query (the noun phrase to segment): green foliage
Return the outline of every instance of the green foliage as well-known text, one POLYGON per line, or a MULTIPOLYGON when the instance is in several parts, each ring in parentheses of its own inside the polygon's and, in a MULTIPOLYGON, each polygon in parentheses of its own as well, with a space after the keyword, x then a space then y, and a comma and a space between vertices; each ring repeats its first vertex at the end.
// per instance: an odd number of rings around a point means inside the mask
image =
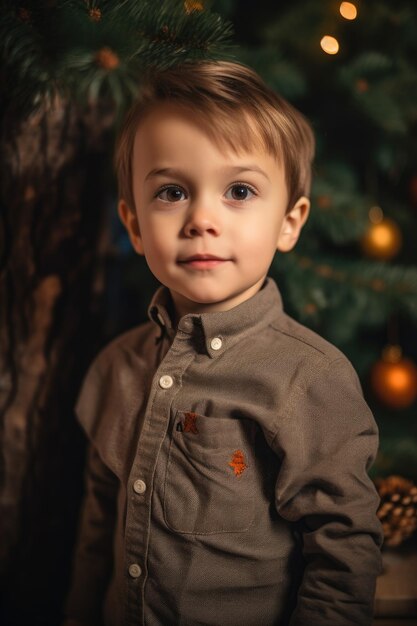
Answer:
POLYGON ((410 267, 398 266, 386 263, 352 259, 347 256, 343 257, 324 255, 303 256, 299 249, 290 255, 277 256, 274 262, 273 268, 279 281, 285 288, 290 306, 302 322, 321 331, 332 341, 341 346, 352 339, 361 327, 369 328, 383 325, 390 316, 400 309, 417 320, 417 269, 410 267))
POLYGON ((354 171, 348 164, 341 162, 334 162, 321 165, 315 173, 311 195, 314 208, 305 230, 313 237, 320 237, 335 244, 344 244, 357 241, 364 232, 368 224, 367 213, 371 204, 370 198, 361 193, 354 171))
MULTIPOLYGON (((53 59, 47 60, 43 53, 42 33, 38 31, 26 20, 18 17, 18 7, 11 7, 9 2, 0 14, 0 23, 1 59, 6 75, 2 82, 2 97, 15 102, 19 109, 30 111, 51 95, 54 88, 51 81, 53 59)), ((37 12, 33 18, 38 19, 37 12)))
POLYGON ((415 412, 410 412, 406 414, 396 414, 394 411, 385 415, 382 422, 383 428, 381 432, 379 453, 373 471, 374 476, 401 475, 416 481, 417 473, 417 432, 415 416, 415 412))
POLYGON ((401 58, 393 58, 375 51, 371 51, 358 56, 350 63, 346 64, 340 71, 340 78, 342 83, 352 99, 352 103, 380 129, 389 133, 405 135, 410 125, 416 118, 416 110, 414 104, 417 93, 417 71, 401 58))
POLYGON ((107 99, 114 103, 117 110, 126 108, 137 90, 143 71, 152 67, 161 68, 196 59, 225 57, 233 51, 231 25, 209 10, 185 10, 184 1, 170 0, 132 2, 128 0, 107 0, 86 2, 82 0, 56 0, 56 2, 4 2, 0 11, 0 56, 5 72, 5 78, 2 85, 3 97, 24 117, 41 105, 52 103, 55 95, 84 104, 93 103, 100 99, 107 99))
POLYGON ((250 66, 263 76, 263 78, 270 87, 288 99, 291 100, 304 96, 307 89, 306 78, 303 72, 293 63, 283 56, 278 55, 275 50, 269 47, 263 47, 253 50, 253 49, 241 47, 239 51, 239 60, 250 66))

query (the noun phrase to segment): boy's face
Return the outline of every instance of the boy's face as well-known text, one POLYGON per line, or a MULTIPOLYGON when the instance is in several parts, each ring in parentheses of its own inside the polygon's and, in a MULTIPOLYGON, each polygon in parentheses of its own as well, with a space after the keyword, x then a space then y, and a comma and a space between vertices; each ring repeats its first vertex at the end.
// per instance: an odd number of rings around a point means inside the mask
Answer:
POLYGON ((151 270, 158 280, 170 289, 178 318, 189 312, 203 312, 228 310, 248 299, 261 288, 276 250, 289 251, 295 244, 309 211, 309 201, 302 197, 287 214, 287 192, 283 167, 271 156, 259 149, 237 154, 217 146, 207 135, 199 122, 199 114, 188 114, 171 104, 161 104, 140 123, 135 139, 132 166, 134 196, 136 209, 133 213, 122 199, 119 203, 119 214, 128 231, 135 250, 144 255, 151 270))

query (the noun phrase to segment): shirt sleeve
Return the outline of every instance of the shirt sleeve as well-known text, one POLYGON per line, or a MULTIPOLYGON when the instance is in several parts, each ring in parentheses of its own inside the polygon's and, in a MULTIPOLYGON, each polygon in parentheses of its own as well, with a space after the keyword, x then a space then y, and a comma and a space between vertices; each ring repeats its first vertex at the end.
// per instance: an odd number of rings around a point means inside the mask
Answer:
POLYGON ((89 626, 101 625, 104 599, 113 569, 113 537, 116 518, 116 506, 118 487, 118 480, 101 460, 94 446, 90 444, 85 474, 85 495, 81 511, 78 536, 73 562, 72 583, 65 605, 65 616, 79 621, 89 626))
POLYGON ((364 399, 357 375, 347 358, 338 358, 317 372, 312 382, 305 388, 298 387, 286 410, 272 444, 282 461, 276 485, 276 506, 279 514, 288 521, 296 524, 301 534, 305 568, 290 626, 353 626, 370 626, 372 622, 376 578, 381 570, 381 557, 382 529, 376 514, 379 498, 375 488, 367 473, 376 455, 378 443, 378 430, 371 412, 364 399))

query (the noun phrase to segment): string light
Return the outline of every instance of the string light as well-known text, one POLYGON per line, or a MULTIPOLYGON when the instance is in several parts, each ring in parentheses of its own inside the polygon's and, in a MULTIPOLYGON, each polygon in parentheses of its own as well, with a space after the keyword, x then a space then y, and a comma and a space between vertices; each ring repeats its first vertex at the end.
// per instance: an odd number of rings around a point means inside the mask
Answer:
POLYGON ((339 50, 339 44, 336 38, 329 35, 325 35, 320 41, 320 45, 324 52, 331 55, 337 54, 339 50))
POLYGON ((361 247, 363 252, 369 257, 384 260, 389 260, 395 256, 400 250, 402 246, 402 234, 398 225, 392 220, 385 217, 381 207, 377 206, 372 206, 369 211, 369 216, 370 224, 361 240, 361 247))
POLYGON ((357 10, 356 6, 352 3, 348 2, 342 2, 339 9, 342 16, 343 17, 348 20, 352 20, 356 19, 357 15, 357 10))

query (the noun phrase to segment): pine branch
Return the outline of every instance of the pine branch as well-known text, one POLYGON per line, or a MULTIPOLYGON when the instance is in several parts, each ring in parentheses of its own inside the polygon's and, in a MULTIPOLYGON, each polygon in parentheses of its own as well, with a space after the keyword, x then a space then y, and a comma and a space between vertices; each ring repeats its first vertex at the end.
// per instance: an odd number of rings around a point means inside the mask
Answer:
POLYGON ((50 4, 41 2, 24 10, 20 9, 17 2, 8 2, 0 8, 0 53, 6 76, 2 89, 7 95, 10 105, 18 107, 23 117, 29 114, 57 92, 69 99, 74 99, 84 104, 104 98, 114 102, 118 110, 126 107, 138 88, 142 72, 148 67, 163 68, 182 62, 203 58, 230 57, 233 53, 231 24, 224 21, 215 13, 194 8, 179 0, 163 0, 159 2, 118 0, 111 1, 57 0, 56 5, 50 9, 50 4))
POLYGON ((395 312, 403 311, 417 322, 417 270, 413 267, 403 267, 381 262, 358 261, 334 256, 324 255, 309 257, 294 252, 278 257, 274 262, 274 270, 283 277, 291 303, 298 313, 301 320, 309 324, 321 323, 327 312, 337 319, 337 325, 342 335, 348 337, 359 327, 365 325, 374 326, 383 325, 388 316, 395 312), (291 277, 288 281, 284 280, 287 275, 291 277))
POLYGON ((348 91, 356 107, 377 126, 387 132, 405 135, 415 116, 415 107, 410 105, 417 95, 417 71, 403 59, 399 58, 393 59, 374 50, 360 55, 341 69, 339 77, 341 83, 348 91))
POLYGON ((314 177, 312 192, 312 210, 305 230, 306 234, 313 230, 323 238, 336 244, 344 244, 356 241, 364 232, 368 224, 368 211, 373 202, 360 191, 358 182, 355 177, 353 169, 343 162, 334 162, 325 164, 317 164, 314 177))
POLYGON ((239 48, 238 53, 239 59, 257 71, 263 78, 270 87, 284 97, 292 101, 305 95, 307 90, 307 81, 303 72, 299 69, 295 63, 278 52, 270 46, 265 46, 260 48, 244 47, 239 48))
POLYGON ((13 106, 24 115, 30 111, 39 107, 41 101, 45 100, 54 89, 52 70, 43 52, 42 39, 39 33, 31 24, 32 14, 24 9, 13 9, 9 7, 3 8, 0 17, 0 57, 4 70, 1 85, 2 94, 6 102, 13 102, 13 106))

